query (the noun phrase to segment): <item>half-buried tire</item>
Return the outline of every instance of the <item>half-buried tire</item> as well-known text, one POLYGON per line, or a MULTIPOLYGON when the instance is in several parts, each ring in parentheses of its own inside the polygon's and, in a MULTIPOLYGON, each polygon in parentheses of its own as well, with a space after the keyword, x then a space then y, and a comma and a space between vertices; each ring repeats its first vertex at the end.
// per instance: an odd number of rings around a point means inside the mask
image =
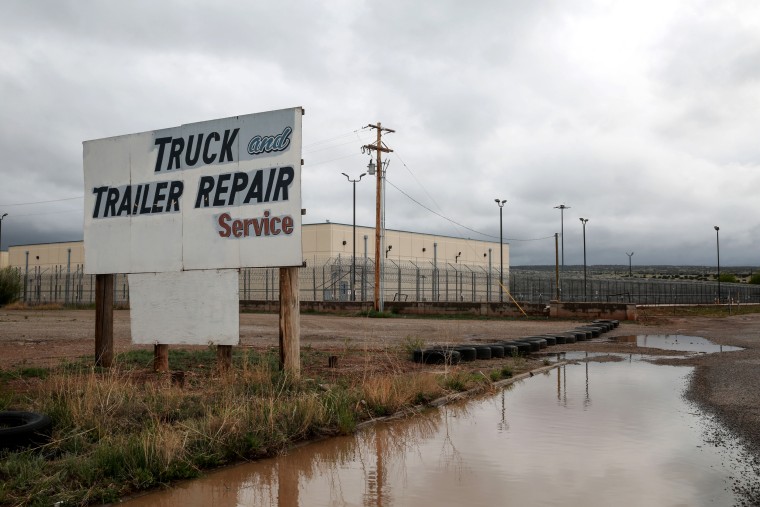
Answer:
POLYGON ((492 358, 501 358, 505 357, 505 350, 503 345, 499 344, 490 344, 488 345, 491 349, 492 354, 492 358))
POLYGON ((559 345, 566 344, 566 336, 561 334, 555 334, 557 335, 552 335, 555 339, 556 344, 559 345))
POLYGON ((547 341, 547 346, 555 346, 557 343, 556 337, 552 335, 544 335, 540 337, 547 341))
POLYGON ((461 360, 461 356, 459 352, 451 350, 437 349, 427 349, 422 351, 422 362, 425 364, 458 364, 461 360))
POLYGON ((484 345, 476 345, 474 347, 476 351, 476 359, 492 359, 492 350, 490 346, 484 345))
POLYGON ((460 353, 461 361, 474 361, 477 357, 477 352, 475 348, 468 346, 458 346, 451 349, 460 353))
POLYGON ((516 346, 520 355, 525 355, 531 352, 532 347, 530 343, 517 340, 507 342, 507 344, 516 346))
MULTIPOLYGON (((547 347, 547 341, 542 338, 534 336, 530 336, 530 337, 521 338, 521 341, 525 341, 530 343, 534 343, 538 345, 539 349, 543 349, 547 347)), ((530 350, 535 351, 533 348, 530 350)))
POLYGON ((513 344, 504 342, 502 345, 504 347, 504 351, 505 357, 514 357, 518 355, 519 355, 519 350, 517 346, 513 344))
POLYGON ((50 440, 51 429, 52 425, 51 419, 46 415, 32 412, 14 411, 4 411, 0 413, 0 449, 16 450, 31 447, 37 447, 46 443, 50 440))

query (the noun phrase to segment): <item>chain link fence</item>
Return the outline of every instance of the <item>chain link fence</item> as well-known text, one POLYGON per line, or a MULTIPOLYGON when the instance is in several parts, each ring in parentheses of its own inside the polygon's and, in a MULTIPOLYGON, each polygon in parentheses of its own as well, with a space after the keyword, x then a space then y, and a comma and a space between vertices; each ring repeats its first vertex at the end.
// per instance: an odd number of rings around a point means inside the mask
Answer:
MULTIPOLYGON (((556 277, 531 271, 513 270, 504 273, 503 279, 508 291, 500 291, 498 268, 448 263, 437 265, 387 259, 383 266, 380 286, 385 302, 503 302, 547 303, 557 297, 556 277)), ((745 284, 627 277, 591 276, 584 282, 582 272, 566 271, 560 283, 560 300, 568 302, 592 301, 601 302, 618 302, 653 305, 676 304, 710 304, 718 302, 760 303, 760 286, 745 284)), ((353 265, 350 256, 324 259, 314 259, 305 267, 299 270, 300 299, 304 301, 373 301, 375 284, 373 259, 358 257, 353 265)), ((95 300, 95 276, 84 273, 82 265, 17 270, 22 282, 18 299, 33 304, 55 303, 77 305, 93 304, 95 300)), ((279 301, 279 268, 242 268, 239 277, 240 300, 279 301)), ((114 283, 114 304, 125 305, 130 301, 127 275, 116 273, 114 283)))

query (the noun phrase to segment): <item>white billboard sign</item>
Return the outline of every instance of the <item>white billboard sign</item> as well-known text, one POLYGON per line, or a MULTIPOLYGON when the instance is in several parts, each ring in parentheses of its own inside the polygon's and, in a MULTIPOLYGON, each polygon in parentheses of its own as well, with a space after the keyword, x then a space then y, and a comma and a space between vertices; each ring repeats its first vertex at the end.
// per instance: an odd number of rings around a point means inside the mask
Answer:
POLYGON ((94 274, 163 272, 248 267, 302 266, 301 229, 301 107, 183 125, 179 127, 84 142, 85 217, 84 222, 85 272, 94 274))

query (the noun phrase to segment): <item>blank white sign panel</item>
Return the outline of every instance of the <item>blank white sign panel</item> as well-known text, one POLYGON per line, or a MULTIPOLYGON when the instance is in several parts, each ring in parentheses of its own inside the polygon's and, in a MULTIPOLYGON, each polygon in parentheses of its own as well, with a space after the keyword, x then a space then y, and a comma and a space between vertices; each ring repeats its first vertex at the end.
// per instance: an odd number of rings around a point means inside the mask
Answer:
POLYGON ((239 345, 239 290, 237 269, 224 270, 202 270, 178 272, 133 274, 129 275, 132 344, 239 345))

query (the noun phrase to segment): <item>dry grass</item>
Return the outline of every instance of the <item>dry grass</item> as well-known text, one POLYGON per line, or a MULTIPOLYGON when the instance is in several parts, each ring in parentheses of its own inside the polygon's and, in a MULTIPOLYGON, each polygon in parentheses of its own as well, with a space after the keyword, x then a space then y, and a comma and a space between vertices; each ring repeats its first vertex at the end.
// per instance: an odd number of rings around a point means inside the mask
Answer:
MULTIPOLYGON (((489 380, 482 375, 473 375, 454 366, 434 373, 428 368, 410 368, 404 352, 389 349, 385 351, 356 351, 361 357, 361 369, 327 384, 315 379, 296 381, 278 370, 275 354, 246 351, 236 358, 235 368, 220 373, 210 364, 192 373, 183 387, 173 384, 170 375, 153 374, 134 366, 144 360, 137 354, 110 370, 66 366, 50 372, 25 393, 16 395, 13 408, 46 412, 54 422, 53 441, 42 449, 0 455, 0 505, 51 505, 61 501, 70 506, 112 502, 131 492, 198 475, 201 470, 243 460, 275 454, 297 442, 320 435, 352 432, 360 421, 394 413, 400 409, 426 402, 452 391, 466 389, 489 380)), ((185 359, 194 365, 204 357, 213 362, 213 354, 203 351, 185 359)))

